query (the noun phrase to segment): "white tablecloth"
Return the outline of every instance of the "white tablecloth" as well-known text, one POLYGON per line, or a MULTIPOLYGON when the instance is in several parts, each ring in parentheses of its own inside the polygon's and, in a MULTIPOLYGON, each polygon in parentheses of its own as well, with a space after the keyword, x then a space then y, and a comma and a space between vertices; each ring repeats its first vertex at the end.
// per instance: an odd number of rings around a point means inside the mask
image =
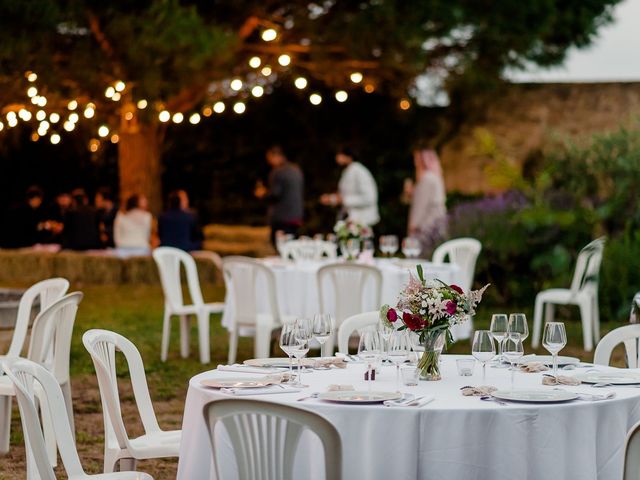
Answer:
MULTIPOLYGON (((403 392, 434 395, 437 399, 421 408, 393 408, 380 406, 330 404, 316 399, 297 402, 297 398, 326 390, 329 384, 349 384, 358 389, 366 389, 363 364, 350 364, 347 370, 315 371, 306 375, 305 383, 311 385, 302 392, 244 397, 293 405, 316 412, 326 417, 340 432, 343 448, 343 478, 375 480, 399 479, 467 480, 471 479, 512 480, 588 479, 619 480, 622 476, 624 435, 640 418, 640 389, 627 387, 593 388, 589 386, 563 387, 570 391, 596 393, 617 392, 615 399, 597 402, 579 400, 558 404, 511 404, 504 406, 461 395, 459 388, 466 385, 478 385, 481 381, 481 368, 477 366, 473 377, 458 377, 454 360, 457 356, 444 355, 442 364, 443 380, 436 382, 420 382, 419 387, 402 387, 403 392)), ((202 412, 205 404, 212 400, 231 397, 200 386, 200 379, 211 377, 236 377, 250 374, 210 371, 191 378, 186 402, 178 474, 178 480, 213 480, 210 445, 202 412)), ((301 440, 296 467, 296 478, 322 478, 321 458, 313 453, 320 443, 311 437, 301 440)), ((385 366, 375 382, 375 390, 395 391, 395 367, 385 366)), ((230 444, 222 440, 220 456, 228 479, 238 475, 230 444)), ((516 372, 516 388, 550 389, 541 385, 541 374, 516 372)), ((509 371, 487 367, 487 383, 503 389, 509 389, 509 371)))
MULTIPOLYGON (((328 261, 316 262, 286 262, 278 258, 262 260, 275 273, 277 296, 281 314, 286 316, 303 317, 311 317, 321 311, 319 303, 319 291, 316 274, 319 268, 332 262, 328 261)), ((415 273, 415 268, 399 260, 385 259, 375 259, 375 265, 381 270, 383 279, 381 299, 383 304, 395 305, 398 295, 408 281, 410 271, 415 273)), ((458 266, 450 264, 436 265, 424 260, 423 265, 425 277, 431 279, 437 278, 447 283, 460 284, 462 275, 458 266)), ((225 300, 225 308, 222 319, 222 325, 228 328, 233 324, 235 314, 234 293, 228 285, 225 300)), ((365 293, 361 312, 379 309, 381 305, 374 304, 373 298, 367 298, 365 293)), ((459 338, 467 338, 470 326, 461 325, 459 338)), ((259 297, 257 305, 267 312, 267 297, 259 297)), ((262 280, 258 278, 257 292, 264 292, 265 288, 261 285, 262 280)), ((333 294, 333 288, 324 288, 329 296, 333 294)), ((334 305, 334 298, 327 298, 327 304, 334 305)), ((328 313, 335 313, 330 309, 328 313)))

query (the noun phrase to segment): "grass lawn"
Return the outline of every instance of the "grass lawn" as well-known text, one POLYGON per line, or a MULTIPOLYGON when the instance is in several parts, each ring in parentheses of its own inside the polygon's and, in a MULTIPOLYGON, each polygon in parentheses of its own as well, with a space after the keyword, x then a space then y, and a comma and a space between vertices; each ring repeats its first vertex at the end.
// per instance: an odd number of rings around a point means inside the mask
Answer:
MULTIPOLYGON (((74 332, 71 354, 71 372, 78 448, 84 468, 89 473, 101 473, 103 452, 103 425, 98 388, 91 360, 81 341, 82 333, 91 328, 101 328, 115 331, 125 336, 135 343, 141 352, 145 365, 150 389, 161 427, 165 429, 181 428, 183 407, 189 378, 220 363, 226 363, 228 342, 226 332, 221 326, 219 316, 213 317, 211 325, 211 342, 212 364, 204 366, 197 361, 197 332, 192 321, 191 356, 187 359, 180 358, 178 322, 174 320, 168 362, 160 362, 160 351, 163 299, 160 287, 144 285, 124 286, 84 286, 74 285, 72 290, 81 290, 86 295, 79 309, 74 332)), ((0 479, 25 479, 23 439, 17 407, 14 403, 10 454, 0 460, 0 479)), ((586 361, 592 361, 592 354, 582 351, 582 337, 576 310, 560 310, 560 317, 566 321, 569 344, 561 354, 577 356, 586 361)), ((176 478, 177 459, 140 462, 138 469, 152 474, 156 480, 176 478)), ((123 411, 131 434, 138 434, 142 428, 136 421, 135 404, 127 381, 123 381, 122 394, 123 411)), ((499 310, 481 307, 475 320, 475 328, 488 328, 490 316, 499 310)), ((253 346, 252 338, 239 340, 238 361, 252 357, 253 346)), ((223 287, 204 287, 204 296, 207 301, 221 301, 224 295, 223 287)), ((450 353, 470 353, 470 341, 461 341, 449 349, 450 353)), ((516 306, 501 311, 524 311, 528 316, 532 328, 532 306, 516 306)), ((0 352, 5 352, 11 337, 5 332, 0 337, 0 352)), ((601 325, 603 334, 624 322, 605 322, 601 325)), ((622 349, 615 351, 615 363, 622 364, 622 349)), ((528 339, 526 353, 533 353, 528 339)), ((542 348, 536 353, 546 353, 542 348)), ((276 347, 274 353, 281 354, 276 347)))

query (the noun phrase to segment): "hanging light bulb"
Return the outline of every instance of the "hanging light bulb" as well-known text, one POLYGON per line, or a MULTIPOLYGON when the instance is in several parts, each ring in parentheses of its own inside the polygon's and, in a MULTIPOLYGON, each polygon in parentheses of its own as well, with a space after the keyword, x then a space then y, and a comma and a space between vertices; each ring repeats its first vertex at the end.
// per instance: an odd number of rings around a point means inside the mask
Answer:
POLYGON ((39 127, 39 129, 41 129, 45 131, 45 132, 49 129, 50 125, 45 119, 44 121, 40 122, 39 127))
POLYGON ((85 109, 83 114, 85 118, 89 119, 95 116, 95 109, 92 107, 88 105, 85 109))
POLYGON ((38 121, 41 121, 45 119, 46 117, 46 112, 42 110, 38 110, 40 111, 37 111, 35 116, 38 121))
POLYGON ((189 118, 189 122, 194 125, 200 122, 201 118, 199 114, 197 113, 193 113, 189 118))
POLYGON ((117 134, 115 134, 111 136, 111 139, 110 139, 113 144, 117 144, 119 141, 119 135, 117 134))
POLYGON ((74 130, 75 128, 75 123, 72 122, 68 120, 64 122, 63 127, 67 132, 70 132, 74 130))
POLYGON ((103 125, 99 127, 98 131, 98 135, 103 138, 109 135, 109 128, 105 125, 103 125))
POLYGON ((353 72, 350 76, 351 81, 356 84, 359 83, 363 80, 363 76, 362 73, 358 72, 353 72))
POLYGON ((232 80, 230 84, 231 89, 235 91, 237 91, 241 90, 243 86, 243 81, 237 78, 233 80, 232 80))
POLYGON ((233 109, 235 113, 240 114, 244 113, 246 109, 246 107, 244 103, 242 102, 237 102, 236 104, 235 102, 233 109))
POLYGON ((60 134, 54 133, 50 136, 50 142, 55 145, 56 144, 58 144, 61 140, 60 134))
POLYGON ((100 141, 96 139, 91 139, 89 142, 89 150, 94 153, 98 151, 100 145, 100 141))
POLYGON ((409 109, 411 105, 408 99, 402 99, 399 103, 400 108, 403 110, 407 110, 409 109))
POLYGON ((133 119, 134 115, 133 112, 129 111, 127 111, 124 116, 125 116, 125 120, 129 121, 133 119))
POLYGON ((37 142, 39 140, 40 136, 37 132, 32 132, 31 137, 30 137, 33 142, 37 142))
POLYGON ((309 98, 310 103, 317 106, 318 105, 322 102, 322 96, 316 93, 314 93, 310 95, 309 98))
POLYGON ((23 121, 27 121, 31 119, 31 113, 27 110, 23 108, 19 110, 18 114, 19 118, 23 120, 23 121))
POLYGON ((18 123, 18 122, 17 118, 13 117, 9 118, 7 118, 7 121, 8 127, 15 127, 18 123))
POLYGON ((47 106, 46 105, 47 103, 47 99, 43 96, 39 96, 38 99, 37 105, 41 107, 47 106))
POLYGON ((211 107, 207 106, 203 108, 202 112, 203 116, 208 117, 209 117, 212 115, 213 111, 211 107))
POLYGON ((75 124, 76 123, 79 121, 79 116, 78 114, 74 112, 69 115, 69 121, 75 124))
POLYGON ((341 103, 346 101, 348 99, 348 95, 346 91, 342 90, 336 92, 335 95, 336 100, 341 103))
POLYGON ((256 56, 253 56, 249 61, 249 63, 250 67, 254 68, 258 68, 261 64, 262 63, 260 58, 256 56))
POLYGON ((4 128, 4 126, 3 122, 0 121, 0 130, 1 132, 4 128))
POLYGON ((213 106, 213 108, 214 112, 219 114, 224 112, 225 110, 225 104, 221 101, 217 101, 213 106))
POLYGON ((252 95, 257 98, 261 97, 264 93, 264 90, 262 86, 256 85, 251 90, 252 95))
POLYGON ((291 62, 291 58, 290 56, 286 54, 283 54, 278 57, 278 63, 282 66, 288 66, 291 62))
POLYGON ((302 77, 299 77, 295 79, 294 83, 296 87, 297 88, 301 90, 306 88, 308 83, 306 78, 302 77))
POLYGON ((72 111, 76 109, 78 105, 78 102, 75 100, 73 100, 69 102, 67 108, 72 111))
POLYGON ((271 67, 270 66, 266 66, 261 69, 261 74, 265 76, 267 76, 271 75, 272 71, 271 67))
POLYGON ((161 122, 165 123, 169 121, 171 117, 171 115, 168 111, 164 110, 159 113, 158 117, 160 121, 161 122))
POLYGON ((179 112, 178 112, 173 115, 172 119, 174 123, 178 124, 182 122, 184 118, 183 114, 179 112))
POLYGON ((54 112, 55 113, 51 113, 49 119, 51 123, 58 123, 60 119, 60 115, 59 114, 54 112))
POLYGON ((110 98, 112 98, 115 93, 115 91, 114 87, 110 86, 105 90, 105 97, 110 98))
POLYGON ((27 93, 28 97, 32 98, 33 97, 37 95, 37 88, 33 86, 29 88, 28 87, 27 93))
POLYGON ((126 86, 124 82, 122 81, 117 81, 115 85, 115 90, 118 92, 122 92, 125 88, 126 86))
POLYGON ((32 72, 27 72, 27 80, 30 82, 34 82, 36 81, 38 77, 36 73, 32 72))
POLYGON ((263 31, 261 37, 263 40, 267 42, 275 40, 277 37, 277 31, 274 29, 270 28, 263 31))
POLYGON ((146 108, 148 104, 147 100, 143 99, 142 99, 137 102, 137 108, 140 109, 144 109, 146 108))

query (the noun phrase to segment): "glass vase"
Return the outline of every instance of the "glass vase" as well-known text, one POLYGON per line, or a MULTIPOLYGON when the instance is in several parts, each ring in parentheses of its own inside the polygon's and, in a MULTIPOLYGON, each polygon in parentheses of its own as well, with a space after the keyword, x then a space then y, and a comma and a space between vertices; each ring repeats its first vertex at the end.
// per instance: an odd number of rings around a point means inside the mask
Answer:
POLYGON ((420 379, 427 381, 436 381, 441 380, 441 376, 439 362, 441 353, 443 349, 445 341, 445 332, 440 330, 435 332, 428 332, 425 337, 424 344, 424 351, 420 360, 418 363, 418 368, 420 371, 420 379))

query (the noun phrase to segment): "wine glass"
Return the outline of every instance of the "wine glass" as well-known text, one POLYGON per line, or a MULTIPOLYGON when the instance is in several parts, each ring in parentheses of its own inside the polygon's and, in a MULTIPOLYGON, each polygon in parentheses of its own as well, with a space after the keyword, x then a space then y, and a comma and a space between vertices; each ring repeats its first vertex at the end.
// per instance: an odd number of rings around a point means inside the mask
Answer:
POLYGON ((381 235, 379 238, 379 248, 381 252, 384 256, 389 256, 391 252, 389 248, 389 236, 387 235, 381 235))
POLYGON ((418 239, 413 237, 406 237, 402 243, 402 252, 406 258, 417 258, 421 251, 421 247, 420 243, 418 239))
POLYGON ((370 253, 370 257, 373 258, 374 257, 375 249, 374 241, 373 240, 369 238, 365 238, 362 242, 362 253, 365 254, 365 259, 370 253))
POLYGON ((404 363, 408 358, 411 348, 409 339, 404 331, 393 331, 389 339, 388 354, 387 352, 388 358, 396 367, 396 390, 400 393, 400 364, 404 363))
POLYGON ((303 387, 302 380, 302 375, 303 371, 302 360, 308 352, 310 347, 309 343, 313 336, 313 329, 310 320, 305 318, 300 318, 296 320, 294 330, 294 336, 298 343, 297 347, 293 351, 293 355, 298 359, 298 380, 295 386, 303 387))
POLYGON ((521 339, 523 343, 529 335, 529 331, 527 323, 526 315, 523 313, 513 313, 509 315, 509 321, 508 332, 520 333, 521 339))
POLYGON ((513 393, 514 387, 514 380, 517 362, 524 354, 523 342, 520 333, 514 332, 508 332, 503 342, 503 355, 511 364, 511 390, 513 393))
POLYGON ((498 346, 498 354, 497 361, 495 365, 496 368, 503 368, 502 361, 503 363, 502 352, 502 341, 508 331, 508 318, 506 314, 494 314, 491 319, 490 330, 492 335, 496 341, 498 346))
POLYGON ((361 243, 359 239, 353 238, 349 239, 347 239, 346 243, 346 247, 349 258, 356 259, 358 256, 360 252, 361 247, 361 243))
POLYGON ((395 235, 389 235, 387 240, 389 255, 393 256, 397 253, 399 246, 399 241, 397 236, 395 235))
POLYGON ((381 339, 377 330, 369 329, 361 332, 358 350, 358 356, 367 363, 368 379, 368 388, 369 398, 371 398, 372 367, 379 357, 381 353, 381 339))
POLYGON ((383 360, 386 359, 386 354, 388 350, 389 342, 390 338, 394 331, 394 328, 379 320, 378 325, 378 332, 381 339, 381 344, 383 351, 383 356, 384 356, 383 360))
POLYGON ((565 326, 562 322, 548 322, 545 326, 543 340, 543 346, 553 355, 553 376, 557 378, 557 354, 565 347, 567 342, 565 326))
POLYGON ((325 356, 326 352, 324 352, 324 345, 331 336, 333 332, 334 328, 334 323, 332 318, 330 314, 315 314, 313 321, 313 325, 312 329, 314 338, 317 340, 320 345, 320 353, 321 357, 325 356))
POLYGON ((495 357, 496 351, 494 340, 491 332, 487 330, 477 330, 474 335, 472 346, 472 354, 475 359, 482 363, 483 371, 483 376, 482 378, 483 384, 486 380, 486 363, 495 357))
POLYGON ((293 373, 292 369, 293 359, 294 350, 296 350, 298 346, 298 341, 295 336, 295 323, 293 322, 291 323, 284 323, 282 327, 281 332, 279 343, 280 347, 289 358, 289 378, 288 383, 293 383, 293 373))

